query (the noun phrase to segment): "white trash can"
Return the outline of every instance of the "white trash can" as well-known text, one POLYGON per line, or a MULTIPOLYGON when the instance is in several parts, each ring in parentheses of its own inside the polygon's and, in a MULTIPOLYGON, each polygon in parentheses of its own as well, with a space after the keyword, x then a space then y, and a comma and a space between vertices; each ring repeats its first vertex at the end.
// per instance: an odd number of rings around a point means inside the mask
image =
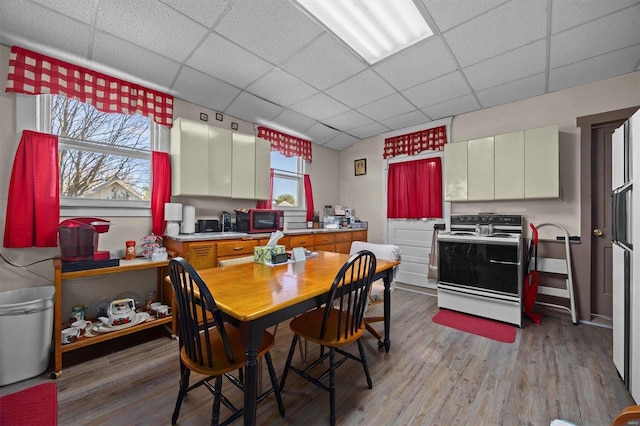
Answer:
POLYGON ((50 286, 41 286, 0 292, 0 386, 6 385, 37 376, 45 372, 48 367, 52 341, 54 296, 56 287, 50 286))

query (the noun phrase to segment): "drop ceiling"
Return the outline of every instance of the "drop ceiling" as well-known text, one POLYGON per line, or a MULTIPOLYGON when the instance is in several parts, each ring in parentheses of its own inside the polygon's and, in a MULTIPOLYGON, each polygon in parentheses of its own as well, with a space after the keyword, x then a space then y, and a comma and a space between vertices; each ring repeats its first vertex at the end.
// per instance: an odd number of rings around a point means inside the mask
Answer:
POLYGON ((503 104, 640 70, 640 0, 413 0, 435 35, 371 66, 290 0, 102 0, 0 0, 0 43, 9 46, 16 45, 168 92, 178 98, 246 121, 280 130, 335 150, 343 150, 359 140, 438 119, 503 104))

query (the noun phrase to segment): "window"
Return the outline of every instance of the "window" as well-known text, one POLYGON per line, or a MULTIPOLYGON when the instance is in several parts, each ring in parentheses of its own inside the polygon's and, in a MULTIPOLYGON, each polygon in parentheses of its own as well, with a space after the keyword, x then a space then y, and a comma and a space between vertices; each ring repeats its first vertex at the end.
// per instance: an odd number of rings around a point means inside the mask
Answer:
POLYGON ((151 153, 156 125, 151 119, 138 114, 133 115, 114 113, 105 113, 97 110, 91 105, 62 96, 52 95, 39 95, 40 110, 40 127, 44 132, 59 135, 60 197, 61 207, 130 207, 149 208, 151 188, 151 153))
POLYGON ((277 209, 288 208, 293 208, 304 209, 305 203, 303 178, 304 170, 304 160, 299 156, 287 157, 276 151, 271 151, 271 166, 274 171, 272 202, 272 207, 277 209))

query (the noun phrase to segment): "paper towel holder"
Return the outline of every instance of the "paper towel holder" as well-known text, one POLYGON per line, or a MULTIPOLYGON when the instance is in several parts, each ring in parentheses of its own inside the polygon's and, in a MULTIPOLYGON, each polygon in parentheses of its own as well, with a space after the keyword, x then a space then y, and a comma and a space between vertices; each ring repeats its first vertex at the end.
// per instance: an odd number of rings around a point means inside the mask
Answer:
POLYGON ((195 207, 188 205, 184 205, 182 211, 182 221, 180 227, 180 234, 191 234, 195 233, 195 207))

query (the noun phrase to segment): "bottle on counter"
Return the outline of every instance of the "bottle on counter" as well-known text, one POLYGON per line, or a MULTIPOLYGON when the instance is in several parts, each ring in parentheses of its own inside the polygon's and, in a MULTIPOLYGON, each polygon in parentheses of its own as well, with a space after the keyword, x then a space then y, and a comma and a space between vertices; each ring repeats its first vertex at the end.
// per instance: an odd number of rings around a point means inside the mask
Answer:
POLYGON ((136 258, 136 242, 137 241, 133 240, 126 241, 125 260, 132 260, 136 258))

